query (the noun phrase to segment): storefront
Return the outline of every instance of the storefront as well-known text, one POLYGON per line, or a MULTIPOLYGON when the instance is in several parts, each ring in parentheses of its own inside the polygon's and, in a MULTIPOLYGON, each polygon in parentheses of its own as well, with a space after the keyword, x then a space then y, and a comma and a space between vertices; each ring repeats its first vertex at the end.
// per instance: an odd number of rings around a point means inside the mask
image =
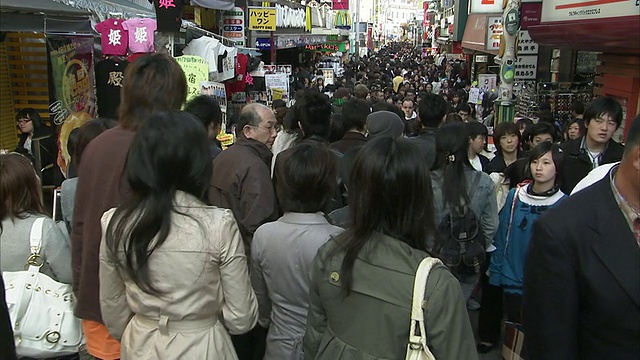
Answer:
MULTIPOLYGON (((614 137, 618 141, 623 139, 631 121, 640 107, 640 35, 640 7, 637 1, 611 1, 577 2, 573 0, 543 1, 541 24, 529 27, 529 32, 532 39, 542 45, 546 45, 562 51, 601 52, 596 58, 600 65, 595 64, 594 79, 596 85, 592 93, 597 96, 611 95, 617 98, 621 103, 625 112, 623 124, 614 137)), ((588 54, 583 54, 584 59, 576 62, 575 66, 584 66, 590 62, 588 54)))
POLYGON ((470 79, 474 81, 478 80, 479 75, 486 74, 498 74, 499 69, 499 65, 494 63, 494 57, 498 55, 500 43, 500 36, 502 33, 501 14, 495 13, 491 14, 469 14, 462 39, 462 46, 464 54, 470 56, 470 79))
MULTIPOLYGON (((25 108, 34 108, 44 120, 51 124, 55 121, 51 107, 56 100, 56 85, 48 66, 51 54, 51 40, 55 37, 59 39, 64 37, 77 39, 74 44, 79 42, 81 38, 89 38, 92 45, 93 37, 89 12, 49 0, 3 0, 0 15, 0 30, 2 34, 2 42, 0 42, 0 62, 2 106, 0 112, 0 148, 13 150, 18 142, 15 124, 15 112, 25 108)), ((93 60, 91 50, 89 55, 76 63, 89 68, 93 60)), ((73 110, 82 111, 77 103, 73 110)), ((68 67, 70 77, 74 67, 68 67)), ((87 82, 77 82, 84 88, 87 82)), ((69 85, 75 91, 81 88, 69 85)), ((87 75, 92 78, 92 73, 87 75)), ((55 109, 61 110, 60 106, 55 109)))

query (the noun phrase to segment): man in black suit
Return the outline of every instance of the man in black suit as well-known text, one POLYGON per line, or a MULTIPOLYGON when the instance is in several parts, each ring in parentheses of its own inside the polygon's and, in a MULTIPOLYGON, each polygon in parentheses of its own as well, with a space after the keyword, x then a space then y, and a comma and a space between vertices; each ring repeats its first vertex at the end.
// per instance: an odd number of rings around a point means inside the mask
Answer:
POLYGON ((572 196, 541 216, 534 226, 532 239, 525 266, 523 309, 524 330, 529 360, 573 360, 607 359, 640 360, 640 116, 636 116, 630 128, 622 162, 600 181, 572 196))

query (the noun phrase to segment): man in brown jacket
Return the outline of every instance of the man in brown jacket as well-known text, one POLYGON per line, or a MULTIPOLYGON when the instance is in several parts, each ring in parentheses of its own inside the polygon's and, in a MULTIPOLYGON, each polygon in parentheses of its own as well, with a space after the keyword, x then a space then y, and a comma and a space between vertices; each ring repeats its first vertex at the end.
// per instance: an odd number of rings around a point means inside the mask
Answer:
MULTIPOLYGON (((275 139, 277 121, 274 113, 270 108, 258 103, 253 103, 246 106, 241 110, 237 126, 238 138, 235 144, 218 155, 213 163, 213 171, 208 196, 212 205, 231 209, 237 221, 249 258, 253 234, 260 225, 278 218, 278 210, 276 198, 270 175, 272 156, 271 148, 275 139)), ((256 326, 252 331, 244 335, 231 336, 239 359, 244 360, 262 359, 265 349, 266 329, 256 326)))

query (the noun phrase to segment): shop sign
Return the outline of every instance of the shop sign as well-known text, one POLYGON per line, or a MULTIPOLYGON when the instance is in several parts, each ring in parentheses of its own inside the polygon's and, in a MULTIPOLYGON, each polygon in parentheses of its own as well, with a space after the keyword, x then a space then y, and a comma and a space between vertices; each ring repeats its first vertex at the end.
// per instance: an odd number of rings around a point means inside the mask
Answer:
POLYGON ((478 63, 487 63, 488 61, 488 55, 475 55, 475 62, 478 63))
POLYGON ((535 80, 537 75, 537 65, 538 55, 530 55, 528 56, 518 56, 515 66, 515 80, 535 80))
POLYGON ((276 31, 276 8, 249 7, 249 30, 276 31))
POLYGON ((223 16, 223 27, 222 36, 223 36, 231 40, 234 45, 245 47, 244 28, 244 11, 241 7, 236 7, 232 10, 224 11, 223 16))
POLYGON ((269 38, 256 38, 255 47, 260 50, 266 50, 270 49, 271 45, 271 39, 269 38))
POLYGON ((278 35, 276 38, 276 45, 277 49, 284 49, 291 48, 308 45, 312 45, 326 43, 327 35, 278 35))
POLYGON ((319 44, 317 45, 307 45, 306 44, 305 49, 313 51, 331 51, 335 52, 340 51, 340 44, 319 44))
POLYGON ((483 92, 490 92, 493 90, 497 90, 497 75, 495 74, 479 74, 478 77, 478 88, 483 92))
POLYGON ((542 8, 542 22, 570 21, 575 20, 596 19, 611 18, 627 16, 640 16, 640 0, 597 0, 593 1, 571 0, 562 0, 548 1, 543 1, 542 8))
POLYGON ((534 3, 522 3, 521 8, 521 12, 520 16, 521 20, 521 30, 527 30, 529 26, 539 25, 541 20, 542 4, 541 2, 536 2, 534 3))
POLYGON ((488 18, 486 43, 486 50, 499 50, 500 46, 500 39, 503 33, 502 16, 489 16, 488 18))
POLYGON ((276 4, 277 14, 276 23, 277 27, 282 28, 304 28, 306 25, 306 11, 303 9, 294 9, 290 7, 276 4))
POLYGON ((187 97, 187 101, 199 95, 201 92, 200 83, 209 80, 209 67, 207 61, 199 56, 187 55, 176 57, 176 60, 181 67, 186 77, 188 90, 187 97))
POLYGON ((503 0, 470 0, 471 4, 470 11, 471 14, 478 13, 501 13, 503 9, 502 10, 502 6, 503 0))
POLYGON ((520 30, 519 32, 517 50, 517 55, 533 55, 538 54, 539 47, 537 43, 533 41, 529 34, 528 30, 520 30))

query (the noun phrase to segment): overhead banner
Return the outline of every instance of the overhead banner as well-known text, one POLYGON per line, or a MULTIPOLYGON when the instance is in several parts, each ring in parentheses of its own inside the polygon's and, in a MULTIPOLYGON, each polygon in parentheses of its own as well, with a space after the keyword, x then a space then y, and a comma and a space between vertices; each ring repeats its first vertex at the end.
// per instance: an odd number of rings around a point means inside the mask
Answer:
POLYGON ((56 125, 62 125, 58 142, 59 149, 56 161, 63 173, 66 173, 67 166, 70 162, 70 155, 67 150, 67 140, 71 131, 94 117, 96 112, 95 81, 93 66, 93 54, 94 40, 92 36, 74 36, 46 35, 48 57, 49 97, 49 110, 51 122, 56 125))
POLYGON ((276 31, 276 24, 277 12, 276 8, 253 7, 249 7, 249 29, 251 30, 272 31, 276 31))

